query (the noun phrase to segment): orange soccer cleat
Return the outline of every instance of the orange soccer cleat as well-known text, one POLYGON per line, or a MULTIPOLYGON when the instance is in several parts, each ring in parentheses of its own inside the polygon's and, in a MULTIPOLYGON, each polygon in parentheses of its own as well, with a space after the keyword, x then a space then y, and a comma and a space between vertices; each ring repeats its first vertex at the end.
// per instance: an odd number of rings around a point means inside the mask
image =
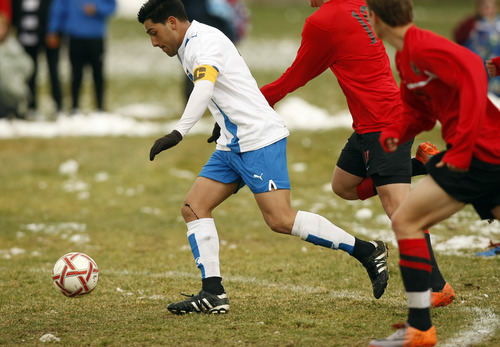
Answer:
POLYGON ((434 145, 429 142, 426 142, 422 143, 418 146, 415 158, 421 162, 425 165, 429 160, 429 159, 440 152, 435 145, 434 145))
POLYGON ((397 329, 395 333, 384 339, 370 341, 370 347, 427 347, 434 346, 437 342, 437 337, 435 327, 433 326, 426 331, 422 331, 414 328, 406 324, 393 325, 393 328, 397 329))
POLYGON ((438 292, 431 292, 431 307, 435 308, 438 307, 442 307, 446 306, 450 304, 454 301, 455 295, 455 294, 452 288, 449 284, 447 281, 442 291, 438 292))

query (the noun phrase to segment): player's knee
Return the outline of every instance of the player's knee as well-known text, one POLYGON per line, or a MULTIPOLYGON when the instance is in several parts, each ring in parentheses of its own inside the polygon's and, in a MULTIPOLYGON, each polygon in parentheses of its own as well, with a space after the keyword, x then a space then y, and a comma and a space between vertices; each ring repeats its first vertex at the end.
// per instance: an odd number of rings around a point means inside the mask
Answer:
POLYGON ((288 219, 283 216, 276 216, 272 217, 269 217, 265 219, 267 224, 270 228, 272 230, 275 232, 285 234, 290 234, 293 226, 293 220, 291 224, 288 219))
POLYGON ((192 221, 199 218, 197 213, 189 203, 186 202, 185 201, 181 207, 181 213, 185 221, 188 222, 192 221))
POLYGON ((343 191, 341 186, 337 184, 336 185, 336 181, 332 181, 331 186, 332 191, 337 195, 341 197, 343 191))
POLYGON ((346 187, 333 181, 331 185, 332 191, 338 196, 343 199, 348 200, 356 200, 358 199, 356 191, 351 189, 346 189, 346 187))
POLYGON ((408 229, 407 224, 404 218, 404 214, 398 213, 398 210, 391 215, 391 222, 392 228, 397 237, 399 236, 403 236, 404 232, 405 234, 407 230, 408 229))

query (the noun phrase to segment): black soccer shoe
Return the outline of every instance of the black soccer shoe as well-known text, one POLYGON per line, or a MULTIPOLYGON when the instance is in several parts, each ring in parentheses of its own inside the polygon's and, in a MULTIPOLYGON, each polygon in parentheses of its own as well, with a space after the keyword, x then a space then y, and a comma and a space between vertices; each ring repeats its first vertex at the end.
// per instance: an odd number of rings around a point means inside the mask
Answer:
POLYGON ((212 294, 202 289, 197 295, 191 295, 181 294, 188 297, 186 300, 169 304, 167 308, 171 313, 179 315, 196 312, 197 313, 222 314, 229 312, 229 300, 225 292, 220 295, 212 294))
POLYGON ((369 256, 361 260, 361 262, 366 269, 372 283, 374 297, 378 299, 382 296, 388 283, 389 275, 387 263, 388 252, 387 245, 382 241, 370 241, 375 247, 374 252, 369 256))

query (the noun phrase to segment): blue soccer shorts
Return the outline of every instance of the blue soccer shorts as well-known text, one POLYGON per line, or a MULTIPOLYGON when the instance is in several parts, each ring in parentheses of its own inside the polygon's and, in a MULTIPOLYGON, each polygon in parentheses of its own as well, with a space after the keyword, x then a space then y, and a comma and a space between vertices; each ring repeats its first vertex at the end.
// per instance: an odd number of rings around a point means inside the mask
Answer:
POLYGON ((204 177, 220 182, 228 184, 238 182, 239 184, 238 190, 247 185, 254 194, 261 193, 277 189, 290 189, 290 182, 287 165, 287 158, 286 153, 287 139, 285 138, 272 144, 257 150, 242 153, 238 153, 227 151, 216 150, 202 169, 199 176, 204 177))

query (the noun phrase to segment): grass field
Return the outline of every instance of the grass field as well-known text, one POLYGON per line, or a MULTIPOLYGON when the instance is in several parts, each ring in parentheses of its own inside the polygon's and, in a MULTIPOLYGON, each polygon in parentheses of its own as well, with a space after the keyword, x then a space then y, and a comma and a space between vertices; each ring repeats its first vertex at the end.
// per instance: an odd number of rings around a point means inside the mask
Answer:
MULTIPOLYGON (((389 267, 391 278, 385 294, 379 301, 372 298, 370 282, 363 267, 344 253, 315 247, 296 238, 275 234, 268 229, 248 189, 244 189, 221 205, 214 213, 221 240, 220 257, 225 286, 231 301, 231 312, 223 316, 191 315, 179 317, 166 312, 167 303, 181 299, 179 292, 196 294, 200 288, 200 276, 187 242, 185 225, 180 215, 180 206, 194 179, 214 148, 206 143, 206 135, 190 135, 178 146, 160 155, 153 163, 148 160, 149 148, 156 137, 96 137, 18 138, 0 140, 0 345, 43 345, 39 338, 52 333, 63 346, 139 346, 162 345, 195 346, 216 345, 239 346, 367 346, 369 340, 391 334, 390 325, 406 319, 406 301, 398 267, 398 255, 391 229, 377 199, 360 202, 346 202, 335 196, 328 188, 334 165, 350 131, 339 129, 319 132, 294 131, 289 138, 288 156, 292 186, 292 203, 295 208, 322 214, 336 224, 363 239, 382 238, 390 243, 389 267), (94 294, 78 299, 69 299, 58 293, 51 281, 51 268, 60 256, 72 250, 89 254, 100 267, 100 280, 94 294), (367 208, 374 216, 363 220, 357 213, 367 208)), ((457 299, 450 307, 432 310, 432 317, 437 329, 440 346, 500 346, 500 258, 475 258, 475 238, 486 235, 500 239, 500 225, 481 222, 468 206, 456 216, 432 229, 441 270, 456 291, 457 299), (446 242, 459 234, 470 238, 470 248, 454 249, 446 242)), ((169 113, 160 122, 176 117, 182 108, 180 73, 163 76, 156 74, 162 56, 140 74, 132 73, 125 68, 132 60, 112 66, 108 83, 108 104, 111 111, 132 103, 162 104, 169 113)), ((251 6, 253 30, 241 48, 243 56, 257 43, 278 40, 298 41, 303 20, 312 11, 305 5, 256 5, 251 6)), ((416 0, 416 23, 448 36, 454 23, 470 10, 471 4, 465 1, 420 1, 416 0)), ((111 24, 110 47, 138 57, 152 53, 148 38, 134 20, 114 19, 111 24)), ((344 108, 343 96, 331 75, 325 74, 293 94, 331 112, 344 108)), ((281 70, 256 67, 251 69, 260 85, 280 76, 281 70)), ((418 136, 442 146, 438 129, 418 136)), ((48 86, 42 84, 42 98, 48 86)))

